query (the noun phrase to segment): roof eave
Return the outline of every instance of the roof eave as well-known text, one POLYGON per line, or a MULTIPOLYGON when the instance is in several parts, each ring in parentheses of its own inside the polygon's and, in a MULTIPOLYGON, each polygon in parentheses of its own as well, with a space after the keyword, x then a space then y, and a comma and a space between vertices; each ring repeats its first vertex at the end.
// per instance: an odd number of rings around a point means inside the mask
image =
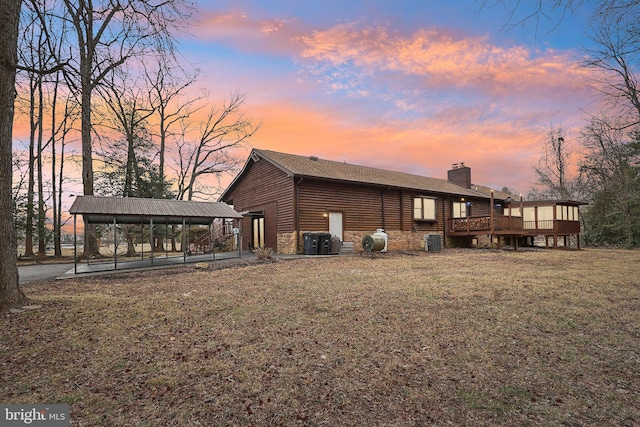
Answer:
POLYGON ((232 181, 227 188, 226 188, 218 199, 219 202, 223 202, 229 193, 232 192, 236 185, 242 178, 248 167, 251 162, 257 163, 256 156, 268 162, 285 173, 289 177, 293 177, 296 175, 294 173, 269 157, 260 150, 255 148, 251 152, 241 170, 232 181))

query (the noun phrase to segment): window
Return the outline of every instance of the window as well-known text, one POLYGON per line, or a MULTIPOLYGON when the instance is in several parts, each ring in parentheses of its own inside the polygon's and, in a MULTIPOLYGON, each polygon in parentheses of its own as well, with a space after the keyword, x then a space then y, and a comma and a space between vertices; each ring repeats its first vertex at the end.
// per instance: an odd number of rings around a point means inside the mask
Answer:
POLYGON ((537 229, 553 229, 553 220, 554 210, 553 206, 541 206, 537 208, 537 229))
POLYGON ((523 213, 524 229, 536 229, 536 220, 535 207, 524 207, 523 209, 523 213))
POLYGON ((416 197, 414 199, 414 220, 429 220, 436 221, 436 199, 432 198, 416 197))
POLYGON ((465 202, 453 202, 453 218, 464 218, 468 217, 468 210, 467 203, 465 202))

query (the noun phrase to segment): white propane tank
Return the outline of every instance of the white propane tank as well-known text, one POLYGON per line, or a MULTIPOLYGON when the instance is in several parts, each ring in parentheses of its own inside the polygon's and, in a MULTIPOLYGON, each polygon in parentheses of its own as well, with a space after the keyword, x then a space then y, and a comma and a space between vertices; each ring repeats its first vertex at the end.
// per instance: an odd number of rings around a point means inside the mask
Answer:
POLYGON ((384 245, 383 249, 380 250, 380 252, 387 252, 388 248, 388 236, 384 231, 384 229, 380 228, 379 227, 373 235, 374 236, 381 236, 384 240, 384 245))

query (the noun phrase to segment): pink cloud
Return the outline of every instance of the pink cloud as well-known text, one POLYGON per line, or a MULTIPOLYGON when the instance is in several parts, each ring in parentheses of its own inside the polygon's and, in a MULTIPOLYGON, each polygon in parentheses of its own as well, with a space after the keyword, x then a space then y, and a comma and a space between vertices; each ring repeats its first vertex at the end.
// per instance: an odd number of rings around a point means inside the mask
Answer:
POLYGON ((253 52, 287 54, 295 50, 296 39, 299 31, 295 21, 276 19, 253 19, 247 13, 240 11, 233 11, 222 14, 208 11, 204 11, 200 14, 198 23, 191 29, 198 39, 208 41, 221 40, 243 51, 253 52))
POLYGON ((420 30, 407 36, 399 33, 390 34, 386 27, 359 28, 354 24, 343 25, 301 36, 303 47, 299 53, 301 58, 318 64, 315 69, 319 75, 325 73, 327 66, 339 67, 347 64, 365 75, 390 72, 405 76, 418 76, 422 87, 436 89, 446 88, 471 90, 496 96, 529 93, 533 97, 554 95, 557 88, 561 88, 563 93, 585 94, 586 72, 577 67, 573 52, 559 52, 553 51, 533 52, 521 46, 503 47, 492 44, 486 36, 470 36, 448 32, 440 29, 420 30))
POLYGON ((254 147, 304 155, 314 155, 322 158, 436 177, 446 179, 446 172, 452 163, 463 161, 472 167, 474 183, 514 187, 526 192, 530 186, 531 168, 539 158, 538 143, 541 137, 537 131, 519 128, 518 124, 496 122, 473 122, 473 113, 459 126, 452 126, 439 118, 422 118, 411 121, 359 125, 340 118, 340 112, 288 103, 275 103, 256 106, 251 113, 263 118, 263 127, 252 141, 254 147))

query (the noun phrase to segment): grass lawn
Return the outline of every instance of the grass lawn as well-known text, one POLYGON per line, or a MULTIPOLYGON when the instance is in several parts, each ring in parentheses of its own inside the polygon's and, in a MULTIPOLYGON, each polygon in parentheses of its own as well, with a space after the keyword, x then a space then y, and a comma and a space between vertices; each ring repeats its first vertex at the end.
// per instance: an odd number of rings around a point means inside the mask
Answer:
POLYGON ((0 403, 69 403, 74 426, 111 425, 310 425, 343 426, 468 425, 566 426, 640 425, 640 251, 586 249, 518 251, 450 250, 440 253, 390 254, 386 257, 351 256, 290 260, 199 271, 192 267, 28 284, 22 290, 42 309, 0 316, 0 403))

